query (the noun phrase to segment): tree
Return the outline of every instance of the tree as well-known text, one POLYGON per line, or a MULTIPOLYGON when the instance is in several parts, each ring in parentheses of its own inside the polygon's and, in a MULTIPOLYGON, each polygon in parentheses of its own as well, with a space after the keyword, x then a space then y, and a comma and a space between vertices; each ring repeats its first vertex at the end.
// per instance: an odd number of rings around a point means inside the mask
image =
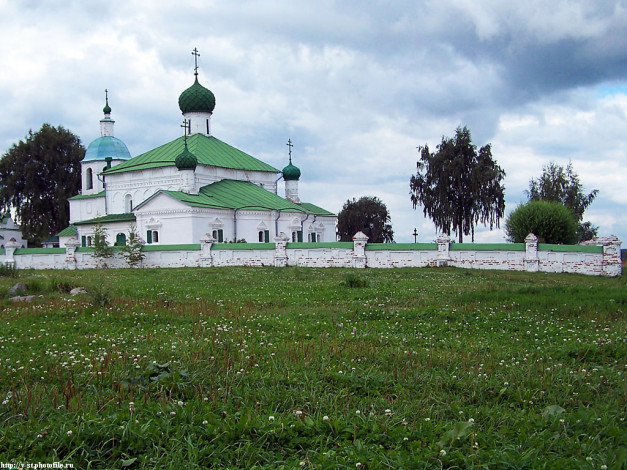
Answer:
POLYGON ((142 251, 143 241, 138 234, 135 223, 129 227, 129 235, 127 243, 122 249, 122 255, 126 260, 129 267, 136 267, 142 262, 145 256, 142 251))
POLYGON ((36 244, 67 227, 69 220, 69 207, 68 198, 77 194, 81 188, 81 160, 86 152, 77 136, 60 126, 56 128, 44 123, 40 130, 34 133, 31 129, 25 140, 13 145, 0 160, 0 206, 6 211, 13 208, 22 228, 22 232, 31 244, 36 244))
POLYGON ((532 233, 537 236, 540 243, 561 244, 572 244, 577 242, 577 225, 571 213, 562 203, 553 201, 531 201, 518 207, 510 213, 505 223, 505 231, 510 242, 523 243, 528 234, 532 233))
POLYGON ((491 143, 481 147, 477 153, 476 146, 472 144, 470 131, 465 127, 458 127, 453 138, 443 137, 436 153, 431 153, 427 145, 419 147, 420 159, 417 163, 417 173, 410 178, 410 194, 414 209, 421 204, 424 208, 423 213, 430 218, 438 229, 450 236, 451 230, 456 232, 459 242, 463 242, 463 235, 471 235, 474 242, 474 228, 477 223, 488 224, 490 228, 499 227, 499 220, 503 217, 505 208, 503 180, 505 173, 492 158, 491 143))
POLYGON ((109 245, 107 238, 109 237, 107 231, 99 222, 94 229, 93 237, 94 249, 93 256, 96 262, 97 267, 106 268, 106 259, 113 257, 113 247, 109 245))
POLYGON ((365 196, 357 200, 347 200, 338 216, 338 233, 341 241, 352 241, 353 236, 360 231, 369 237, 369 242, 374 243, 386 243, 393 242, 393 231, 390 223, 391 221, 386 205, 376 197, 369 197, 365 196))
POLYGON ((574 217, 577 224, 577 233, 579 242, 591 239, 597 234, 598 229, 589 222, 582 222, 584 212, 597 196, 598 190, 594 190, 586 195, 580 182, 577 174, 573 169, 571 161, 566 168, 551 161, 548 165, 544 166, 542 176, 536 180, 531 178, 529 189, 527 193, 529 201, 550 201, 559 202, 569 209, 574 217))

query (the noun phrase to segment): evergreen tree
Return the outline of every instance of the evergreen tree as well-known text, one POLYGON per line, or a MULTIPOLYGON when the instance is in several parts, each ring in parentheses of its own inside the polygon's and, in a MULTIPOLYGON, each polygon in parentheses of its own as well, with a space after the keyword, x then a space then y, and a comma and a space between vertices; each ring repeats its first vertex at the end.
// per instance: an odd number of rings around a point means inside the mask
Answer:
POLYGON ((353 236, 360 231, 369 237, 369 243, 387 243, 393 241, 393 231, 390 222, 390 217, 386 205, 376 197, 363 197, 358 200, 347 200, 338 216, 338 223, 337 230, 341 241, 352 241, 353 236))
POLYGON ((108 234, 106 229, 99 222, 94 229, 93 238, 94 236, 93 243, 94 249, 93 256, 96 262, 97 267, 102 268, 107 268, 106 259, 113 257, 113 247, 108 242, 108 234))
POLYGON ((136 267, 141 264, 145 256, 142 250, 144 243, 137 231, 135 223, 129 227, 129 235, 127 244, 123 248, 122 254, 130 267, 136 267))
POLYGON ((451 230, 456 231, 460 244, 463 240, 463 235, 471 234, 474 242, 474 228, 477 223, 488 224, 490 228, 499 227, 499 220, 503 217, 505 208, 503 180, 505 173, 492 158, 490 143, 482 147, 477 154, 476 146, 472 144, 470 131, 465 127, 458 127, 453 138, 443 137, 436 153, 431 153, 427 145, 419 147, 420 159, 417 163, 417 173, 410 178, 410 194, 414 208, 421 204, 424 208, 424 214, 433 221, 437 229, 450 235, 451 230))
POLYGON ((21 226, 24 237, 32 244, 36 245, 65 228, 69 222, 69 207, 68 198, 77 194, 81 188, 81 167, 80 162, 84 155, 85 150, 77 136, 60 126, 56 128, 48 124, 43 124, 40 130, 34 133, 30 131, 25 140, 13 145, 0 160, 0 207, 5 211, 13 209, 21 226))
POLYGON ((532 179, 527 194, 530 201, 550 201, 562 203, 573 215, 577 224, 577 235, 580 242, 593 238, 597 233, 598 229, 589 222, 582 222, 584 212, 597 196, 598 190, 594 190, 585 195, 578 176, 574 171, 570 161, 566 168, 551 161, 549 164, 543 167, 543 173, 539 179, 532 179))

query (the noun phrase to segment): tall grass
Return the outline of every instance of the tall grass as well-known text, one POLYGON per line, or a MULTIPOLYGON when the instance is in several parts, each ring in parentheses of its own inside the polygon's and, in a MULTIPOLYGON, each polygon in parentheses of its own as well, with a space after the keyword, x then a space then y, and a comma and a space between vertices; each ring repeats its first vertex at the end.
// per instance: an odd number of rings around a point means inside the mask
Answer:
MULTIPOLYGON (((5 304, 0 319, 0 462, 68 462, 79 468, 625 468, 627 459, 625 414, 627 345, 624 280, 562 275, 486 272, 445 269, 359 271, 357 287, 348 269, 226 268, 220 269, 127 270, 19 273, 26 285, 36 281, 43 297, 31 304, 5 304), (71 298, 57 285, 86 287, 88 294, 71 298)), ((16 282, 0 278, 2 290, 16 282)))

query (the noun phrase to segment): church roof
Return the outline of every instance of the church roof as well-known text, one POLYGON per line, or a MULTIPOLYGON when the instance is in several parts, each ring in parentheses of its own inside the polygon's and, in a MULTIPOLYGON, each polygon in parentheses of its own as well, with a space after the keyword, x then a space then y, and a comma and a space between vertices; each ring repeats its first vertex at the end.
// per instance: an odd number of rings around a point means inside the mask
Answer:
MULTIPOLYGON (((206 136, 202 134, 194 134, 187 137, 187 144, 189 151, 195 155, 199 165, 205 165, 251 171, 261 171, 279 173, 277 169, 226 143, 212 136, 206 136)), ((113 167, 105 171, 106 175, 170 166, 175 166, 175 159, 184 151, 184 137, 180 137, 113 167)))
POLYGON ((121 140, 111 136, 104 136, 96 139, 89 144, 82 162, 93 161, 105 161, 106 157, 110 157, 114 160, 128 160, 132 158, 126 145, 121 140))
POLYGON ((140 209, 145 204, 153 198, 162 193, 174 198, 188 206, 219 209, 235 209, 268 211, 277 210, 288 212, 310 213, 318 215, 335 215, 312 204, 296 204, 250 182, 225 179, 201 188, 198 194, 189 194, 179 191, 170 191, 164 190, 160 191, 145 201, 138 205, 136 209, 140 209))
POLYGON ((132 213, 124 213, 122 214, 108 214, 108 215, 86 220, 74 222, 74 225, 89 225, 104 224, 118 222, 132 222, 136 221, 136 216, 132 213))
POLYGON ((80 194, 70 197, 69 200, 74 200, 87 199, 100 198, 105 197, 105 192, 104 190, 100 192, 95 194, 86 195, 80 194))

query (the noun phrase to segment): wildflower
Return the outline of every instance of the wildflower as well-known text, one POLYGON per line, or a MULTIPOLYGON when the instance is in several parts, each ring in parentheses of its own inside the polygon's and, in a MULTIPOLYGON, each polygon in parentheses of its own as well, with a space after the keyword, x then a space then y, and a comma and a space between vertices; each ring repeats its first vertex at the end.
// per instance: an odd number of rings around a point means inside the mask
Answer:
POLYGON ((391 411, 390 409, 386 409, 385 412, 386 416, 390 416, 392 412, 391 411))
POLYGON ((42 434, 38 434, 37 437, 37 439, 41 439, 42 438, 42 434))
POLYGON ((446 456, 447 452, 443 449, 441 449, 439 453, 439 455, 443 457, 444 456, 446 456))
POLYGON ((301 466, 299 467, 304 467, 306 465, 305 461, 301 461, 299 465, 301 466))
POLYGON ((274 421, 275 419, 275 417, 273 416, 269 416, 268 419, 270 421, 274 421))
POLYGON ((209 424, 208 423, 208 421, 207 420, 203 420, 202 424, 205 425, 209 424))
POLYGON ((303 412, 300 410, 295 410, 294 413, 297 416, 301 416, 303 412))
POLYGON ((467 421, 470 423, 474 423, 476 421, 472 418, 471 418, 467 421))
POLYGON ((183 406, 184 404, 184 402, 179 400, 177 403, 178 406, 183 406))
POLYGON ((360 415, 360 410, 356 410, 356 415, 360 415))
POLYGON ((430 420, 430 418, 425 418, 425 422, 429 422, 430 420))
POLYGON ((322 416, 324 417, 322 418, 324 422, 325 422, 329 421, 329 417, 325 415, 326 416, 322 416))
POLYGON ((355 466, 357 467, 355 468, 361 468, 362 466, 363 465, 359 462, 357 462, 355 466))
POLYGON ((170 416, 175 416, 176 414, 176 412, 172 411, 170 412, 170 416))
POLYGON ((72 436, 72 431, 70 430, 68 431, 67 432, 67 436, 70 437, 72 436))

